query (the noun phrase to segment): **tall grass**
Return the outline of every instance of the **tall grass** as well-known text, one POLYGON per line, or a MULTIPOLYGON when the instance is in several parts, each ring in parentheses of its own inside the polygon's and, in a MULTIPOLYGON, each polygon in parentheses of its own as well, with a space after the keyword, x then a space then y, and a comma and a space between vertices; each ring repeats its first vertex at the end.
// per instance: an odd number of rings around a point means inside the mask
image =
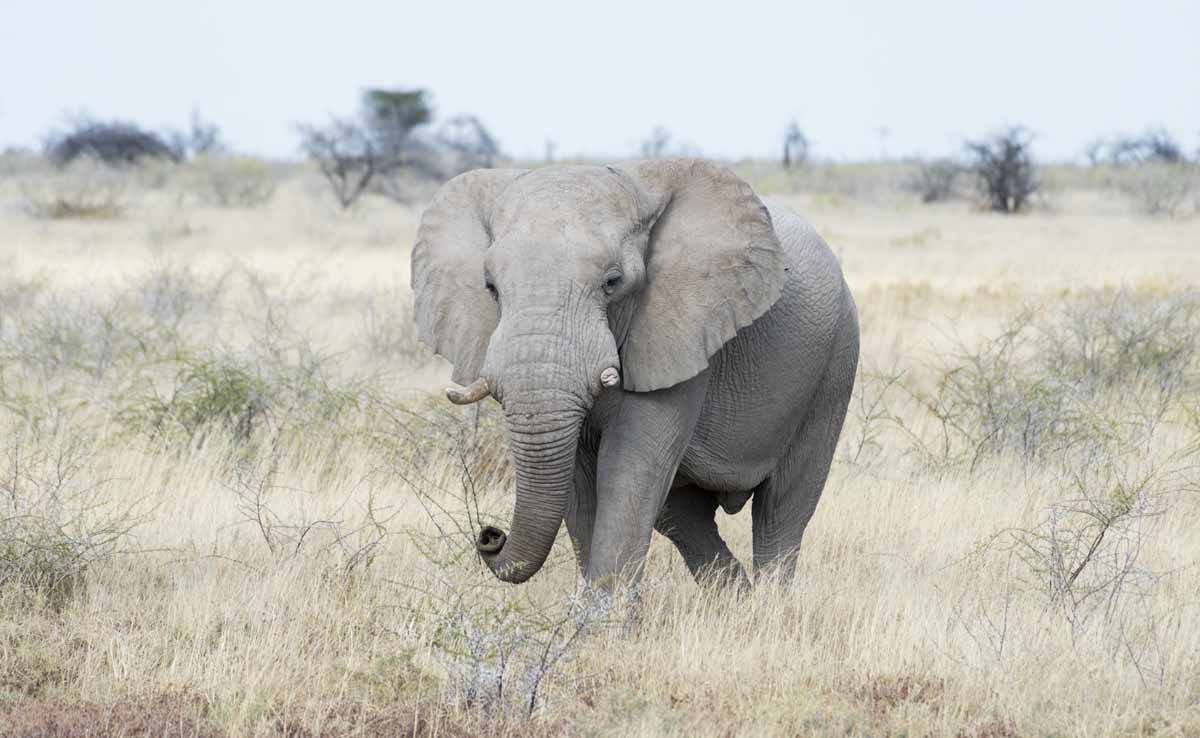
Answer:
MULTIPOLYGON (((311 735, 1140 735, 1197 730, 1198 579, 1200 308, 1193 290, 1165 279, 1143 288, 1003 291, 991 284, 997 261, 945 222, 937 244, 896 249, 890 232, 864 255, 849 238, 844 260, 863 312, 865 365, 893 367, 860 377, 831 479, 805 540, 795 583, 762 582, 748 593, 695 585, 670 544, 654 539, 642 587, 605 601, 582 588, 570 543, 562 533, 543 572, 520 588, 497 583, 470 545, 478 525, 507 521, 512 478, 495 404, 458 409, 425 391, 444 375, 413 339, 403 271, 380 281, 374 264, 404 260, 379 243, 394 225, 369 211, 331 223, 297 217, 293 231, 267 220, 284 244, 271 262, 247 247, 232 262, 211 259, 212 242, 288 206, 283 186, 269 210, 187 212, 201 226, 178 263, 128 245, 121 222, 103 223, 88 243, 136 268, 126 273, 78 276, 68 266, 33 277, 14 268, 0 285, 0 735, 311 735), (964 289, 934 280, 906 289, 904 310, 896 310, 896 270, 943 267, 928 254, 955 245, 964 289), (311 273, 296 265, 311 253, 292 245, 311 232, 320 243, 311 273)), ((752 547, 748 512, 718 520, 733 550, 745 559, 752 547)), ((1000 225, 979 214, 969 227, 1022 229, 1050 215, 1000 225)), ((872 205, 861 203, 833 231, 852 229, 872 205)), ((18 216, 64 240, 79 231, 18 216)))

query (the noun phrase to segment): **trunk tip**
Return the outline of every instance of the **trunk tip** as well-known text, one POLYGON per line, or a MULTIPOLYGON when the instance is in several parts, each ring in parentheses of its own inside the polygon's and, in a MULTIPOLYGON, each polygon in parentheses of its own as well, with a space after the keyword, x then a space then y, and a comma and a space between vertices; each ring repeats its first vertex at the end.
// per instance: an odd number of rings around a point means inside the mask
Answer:
POLYGON ((476 549, 481 555, 488 556, 498 553, 503 547, 506 541, 506 534, 498 528, 491 526, 483 526, 480 531, 476 543, 476 549))

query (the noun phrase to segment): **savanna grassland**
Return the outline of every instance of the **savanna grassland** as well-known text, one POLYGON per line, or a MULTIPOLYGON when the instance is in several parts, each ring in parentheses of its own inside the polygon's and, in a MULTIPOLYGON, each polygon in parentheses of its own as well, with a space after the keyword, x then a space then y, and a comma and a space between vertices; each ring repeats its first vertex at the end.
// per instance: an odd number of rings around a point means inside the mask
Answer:
MULTIPOLYGON (((696 586, 671 545, 656 535, 638 599, 619 597, 607 610, 584 604, 565 531, 545 569, 519 588, 497 583, 474 556, 470 541, 478 521, 507 523, 512 488, 495 403, 456 409, 437 394, 449 371, 415 341, 407 260, 426 191, 405 205, 370 196, 342 212, 314 171, 245 161, 219 171, 196 164, 116 172, 83 167, 61 173, 15 158, 0 168, 0 736, 783 735, 1033 736, 1200 735, 1200 217, 1147 216, 1113 183, 1123 173, 1053 168, 1035 209, 1018 217, 981 213, 966 196, 926 206, 901 186, 911 173, 902 165, 817 167, 789 175, 763 163, 738 166, 752 184, 804 213, 837 251, 860 309, 863 343, 860 377, 829 484, 805 539, 795 583, 784 588, 765 581, 745 595, 696 586)), ((735 553, 749 560, 749 510, 719 521, 735 553)))

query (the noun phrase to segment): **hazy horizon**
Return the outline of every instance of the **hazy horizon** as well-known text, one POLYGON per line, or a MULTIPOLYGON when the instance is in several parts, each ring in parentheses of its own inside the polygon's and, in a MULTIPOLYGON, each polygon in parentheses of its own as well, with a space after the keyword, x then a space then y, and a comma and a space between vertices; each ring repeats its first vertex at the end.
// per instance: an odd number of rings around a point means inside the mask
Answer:
POLYGON ((428 88, 439 120, 461 113, 477 114, 512 157, 540 157, 551 139, 559 156, 629 157, 656 125, 671 130, 675 142, 721 158, 777 156, 784 126, 794 117, 810 138, 816 158, 843 159, 957 154, 964 140, 1016 123, 1034 130, 1036 155, 1055 160, 1078 158, 1089 140, 1162 126, 1191 153, 1200 145, 1200 3, 1162 2, 1144 4, 1011 2, 998 7, 939 2, 775 9, 764 3, 741 3, 734 13, 699 13, 682 3, 647 7, 622 1, 590 13, 551 3, 524 3, 519 11, 493 5, 477 8, 430 4, 412 8, 348 1, 326 15, 273 0, 249 6, 222 0, 201 7, 128 0, 101 7, 77 2, 67 9, 23 2, 6 9, 0 35, 0 62, 10 75, 0 94, 0 146, 32 146, 74 112, 128 120, 154 129, 186 126, 193 109, 219 125, 233 149, 274 157, 298 157, 295 124, 355 113, 361 91, 370 86, 428 88))

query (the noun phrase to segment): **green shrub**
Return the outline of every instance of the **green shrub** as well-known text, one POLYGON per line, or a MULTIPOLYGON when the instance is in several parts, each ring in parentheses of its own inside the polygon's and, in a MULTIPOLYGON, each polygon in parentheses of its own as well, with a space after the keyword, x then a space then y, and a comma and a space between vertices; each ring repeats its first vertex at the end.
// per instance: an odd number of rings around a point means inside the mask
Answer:
POLYGON ((266 411, 269 391, 266 383, 256 376, 248 363, 222 357, 210 359, 185 360, 177 376, 171 397, 156 409, 155 427, 160 427, 167 422, 178 423, 190 439, 216 424, 231 433, 236 440, 243 443, 248 441, 260 416, 266 411))
POLYGON ((253 440, 258 431, 268 428, 275 434, 332 430, 347 410, 358 407, 360 392, 355 385, 340 386, 330 379, 329 360, 301 345, 288 352, 240 352, 209 350, 179 353, 170 363, 176 373, 165 383, 146 382, 138 385, 130 395, 119 399, 118 419, 128 430, 201 443, 214 430, 229 434, 236 444, 243 445, 253 440))

